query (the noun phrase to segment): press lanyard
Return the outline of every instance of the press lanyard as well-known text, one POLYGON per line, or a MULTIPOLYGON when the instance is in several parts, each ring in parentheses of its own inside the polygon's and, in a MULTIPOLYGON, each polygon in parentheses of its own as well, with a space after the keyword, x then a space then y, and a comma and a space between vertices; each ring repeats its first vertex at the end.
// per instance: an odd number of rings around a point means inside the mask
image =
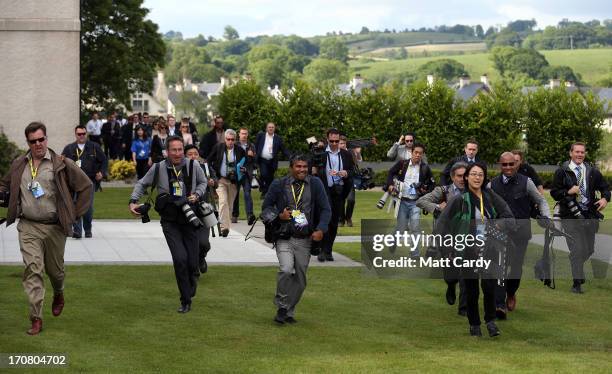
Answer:
POLYGON ((174 165, 172 165, 174 173, 178 181, 180 175, 182 172, 182 170, 180 170, 177 174, 177 172, 174 165))
POLYGON ((230 163, 229 159, 231 154, 231 150, 229 149, 227 149, 226 152, 226 164, 228 167, 230 163))
POLYGON ((293 183, 291 186, 291 187, 294 200, 296 208, 295 208, 297 211, 299 203, 301 200, 304 189, 304 184, 302 184, 299 194, 300 195, 296 198, 294 187, 293 183))
MULTIPOLYGON (((32 160, 30 157, 28 160, 31 172, 32 180, 34 180, 37 175, 38 167, 35 169, 34 169, 32 160)), ((40 164, 39 165, 40 167, 40 164)))

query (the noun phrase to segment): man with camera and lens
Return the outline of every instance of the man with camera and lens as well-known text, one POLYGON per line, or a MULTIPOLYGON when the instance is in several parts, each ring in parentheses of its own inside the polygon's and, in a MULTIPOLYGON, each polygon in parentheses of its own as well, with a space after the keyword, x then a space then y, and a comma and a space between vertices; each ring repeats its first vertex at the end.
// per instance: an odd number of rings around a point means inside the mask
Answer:
POLYGON ((234 200, 237 196, 237 184, 245 177, 246 169, 245 165, 246 161, 246 151, 241 147, 235 145, 237 138, 236 132, 231 129, 225 130, 225 141, 214 146, 207 159, 209 165, 211 165, 219 179, 216 191, 219 198, 219 217, 221 229, 221 236, 227 237, 230 231, 231 219, 231 212, 234 200))
MULTIPOLYGON (((452 184, 444 186, 437 186, 430 192, 420 197, 416 202, 416 206, 432 214, 436 220, 441 212, 453 197, 461 195, 464 191, 465 184, 464 179, 465 171, 468 165, 460 161, 453 165, 450 171, 452 184)), ((456 301, 456 285, 459 283, 460 292, 459 297, 458 314, 464 316, 467 314, 467 301, 464 282, 460 277, 460 269, 455 267, 445 267, 443 270, 445 283, 447 283, 446 300, 449 305, 454 305, 456 301)), ((439 253, 443 257, 447 257, 452 253, 439 253)))
POLYGON ((516 293, 520 285, 525 254, 532 235, 530 218, 532 205, 537 205, 539 212, 539 217, 550 219, 550 211, 546 199, 541 195, 532 179, 518 172, 520 166, 515 160, 515 155, 511 152, 504 152, 500 157, 499 162, 502 173, 491 180, 489 187, 507 203, 515 219, 516 225, 515 231, 509 234, 513 244, 512 249, 506 253, 507 274, 504 285, 497 285, 495 293, 496 307, 496 317, 501 320, 506 319, 507 311, 513 311, 516 307, 516 293))
POLYGON ((57 154, 48 148, 46 126, 39 122, 32 122, 24 130, 29 149, 26 154, 15 159, 12 163, 8 172, 0 181, 0 206, 8 207, 6 222, 7 226, 19 219, 17 230, 19 234, 19 244, 25 267, 23 275, 23 286, 29 300, 31 328, 26 332, 30 335, 38 335, 42 329, 42 308, 45 295, 44 274, 49 276, 54 294, 51 309, 55 318, 61 314, 65 304, 64 297, 64 256, 66 237, 71 235, 75 218, 83 215, 90 207, 93 192, 92 183, 86 174, 71 160, 57 154))
POLYGON ((151 168, 135 185, 129 204, 129 209, 135 216, 142 216, 143 222, 148 221, 148 211, 150 203, 139 205, 139 200, 149 186, 158 190, 158 194, 155 203, 155 210, 160 214, 162 230, 170 250, 172 256, 176 280, 180 294, 181 305, 178 309, 178 313, 188 313, 191 309, 192 299, 195 295, 197 286, 198 250, 198 230, 202 224, 194 211, 200 198, 204 196, 206 191, 207 181, 201 168, 192 160, 188 162, 185 156, 182 138, 174 136, 167 139, 166 146, 168 157, 151 168))
MULTIPOLYGON (((420 233, 420 209, 416 204, 418 198, 434 189, 435 183, 431 170, 427 164, 422 161, 422 156, 425 152, 425 146, 417 142, 412 149, 411 159, 407 160, 401 160, 395 163, 389 171, 386 184, 388 193, 393 193, 396 187, 394 178, 401 182, 399 194, 401 201, 397 218, 397 223, 395 231, 403 232, 408 229, 411 233, 416 234, 420 233)), ((412 251, 411 256, 419 257, 419 251, 417 246, 412 251)))
POLYGON ((323 164, 315 165, 316 170, 319 177, 325 186, 332 214, 328 230, 324 237, 322 245, 322 251, 317 257, 320 262, 329 261, 334 261, 332 250, 335 239, 337 235, 338 226, 340 217, 344 208, 345 201, 349 194, 353 186, 353 178, 354 168, 353 157, 349 151, 340 149, 339 145, 340 139, 340 134, 337 129, 333 128, 327 131, 327 141, 328 145, 324 155, 323 164))
POLYGON ((214 237, 214 226, 218 224, 218 214, 215 201, 214 192, 217 186, 217 179, 214 171, 205 160, 199 163, 199 153, 198 148, 194 145, 187 145, 184 149, 185 155, 188 159, 197 162, 203 171, 207 181, 207 188, 205 193, 200 200, 200 212, 204 222, 198 231, 199 257, 199 271, 202 275, 207 272, 207 266, 206 257, 211 248, 209 237, 212 230, 214 237), (207 224, 207 218, 213 220, 207 224))
POLYGON ((571 145, 569 154, 570 160, 563 163, 556 171, 553 178, 553 184, 550 192, 553 199, 559 202, 559 213, 564 230, 571 237, 566 237, 567 244, 570 252, 569 256, 573 280, 571 291, 578 294, 583 293, 582 286, 585 282, 584 264, 594 252, 595 235, 599 227, 599 220, 603 219, 602 211, 610 200, 611 194, 607 183, 599 170, 592 165, 585 162, 586 150, 586 143, 576 142, 571 145), (600 197, 596 198, 596 191, 600 192, 600 197))
POLYGON ((317 243, 321 241, 328 227, 332 214, 323 183, 316 177, 309 175, 309 166, 307 157, 303 155, 294 155, 290 161, 290 175, 273 181, 265 197, 262 207, 262 218, 266 227, 266 240, 275 243, 279 265, 275 303, 278 309, 274 319, 278 324, 295 323, 295 308, 300 300, 306 286, 306 273, 309 263, 312 250, 318 248, 317 243))

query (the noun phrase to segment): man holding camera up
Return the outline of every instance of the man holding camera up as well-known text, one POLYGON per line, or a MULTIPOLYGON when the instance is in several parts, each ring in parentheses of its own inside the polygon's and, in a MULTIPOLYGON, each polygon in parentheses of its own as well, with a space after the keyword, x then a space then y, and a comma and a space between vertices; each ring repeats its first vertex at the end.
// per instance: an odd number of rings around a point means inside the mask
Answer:
MULTIPOLYGON (((397 219, 396 231, 403 232, 409 228, 412 234, 420 233, 420 209, 416 204, 417 199, 421 196, 433 190, 435 184, 431 170, 427 164, 421 160, 425 150, 425 146, 417 142, 413 148, 410 160, 399 160, 389 171, 386 184, 389 192, 392 194, 395 188, 394 178, 402 182, 400 194, 401 201, 397 219)), ((412 251, 411 255, 417 257, 420 255, 416 246, 412 251)))
POLYGON ((158 194, 154 207, 161 217, 161 226, 172 256, 176 280, 180 294, 181 305, 178 310, 179 314, 191 311, 191 298, 195 296, 197 285, 198 249, 198 240, 197 231, 201 224, 192 208, 206 192, 207 181, 201 168, 193 161, 188 162, 185 158, 182 137, 169 137, 166 143, 168 158, 158 163, 148 171, 146 175, 136 183, 130 199, 129 208, 132 214, 143 217, 146 222, 147 212, 150 205, 146 204, 142 205, 138 204, 139 199, 150 185, 158 189, 158 194))
POLYGON ((310 258, 313 242, 320 242, 328 228, 331 213, 323 183, 315 177, 309 175, 308 159, 302 155, 295 155, 290 161, 290 175, 273 181, 265 197, 262 207, 262 216, 267 217, 264 221, 277 221, 279 227, 282 225, 289 228, 274 236, 279 265, 275 303, 278 309, 274 320, 280 324, 297 322, 294 318, 295 308, 301 297, 306 286, 306 273, 310 258))
MULTIPOLYGON (((452 167, 450 171, 451 178, 453 183, 449 185, 435 187, 433 191, 424 195, 418 199, 416 203, 417 207, 425 210, 433 215, 436 220, 441 212, 446 206, 449 200, 454 197, 462 194, 465 186, 464 175, 468 165, 463 162, 457 162, 452 167)), ((460 289, 458 311, 458 315, 467 316, 467 297, 465 291, 465 285, 464 280, 460 279, 459 268, 454 267, 450 268, 443 268, 444 279, 447 284, 447 290, 445 295, 447 303, 452 306, 456 301, 456 286, 458 282, 460 289)), ((442 254, 442 257, 448 257, 447 253, 442 254)))
POLYGON ((219 198, 219 217, 221 228, 221 236, 227 237, 229 233, 231 223, 231 211, 233 207, 233 202, 237 195, 237 184, 241 181, 238 177, 238 168, 239 166, 243 178, 247 168, 238 165, 244 165, 246 153, 244 149, 235 145, 237 135, 234 130, 230 129, 225 131, 225 141, 214 146, 207 159, 208 163, 212 166, 219 179, 218 186, 216 191, 219 198))
POLYGON ((319 262, 330 261, 334 261, 332 250, 337 233, 339 221, 341 215, 344 208, 345 201, 353 186, 353 181, 352 179, 354 167, 353 158, 350 152, 339 148, 340 134, 337 129, 333 128, 327 131, 327 140, 328 144, 325 154, 324 165, 320 165, 317 172, 326 189, 331 209, 332 214, 328 230, 324 237, 322 245, 322 250, 318 257, 319 262))
POLYGON ((576 142, 571 145, 569 154, 570 160, 563 163, 556 171, 553 178, 553 184, 550 192, 552 197, 559 202, 559 213, 561 217, 563 228, 573 239, 565 238, 570 252, 569 256, 573 278, 572 293, 583 293, 581 286, 585 282, 584 269, 584 264, 594 252, 595 235, 599 227, 598 219, 603 219, 601 212, 610 200, 611 194, 607 183, 599 170, 584 161, 586 154, 586 144, 581 142, 576 142), (601 196, 597 201, 595 191, 600 191, 601 196))
POLYGON ((75 217, 83 215, 89 208, 93 191, 91 181, 83 171, 71 160, 58 155, 48 148, 46 126, 39 122, 32 122, 25 129, 25 135, 29 148, 29 152, 13 161, 8 173, 0 181, 0 205, 8 207, 7 227, 18 219, 17 230, 19 234, 19 244, 25 267, 23 277, 23 286, 29 300, 31 328, 26 332, 30 335, 38 335, 42 329, 42 309, 45 293, 43 274, 47 273, 51 281, 54 293, 52 305, 52 314, 57 317, 61 314, 64 307, 64 254, 66 237, 71 235, 75 217))

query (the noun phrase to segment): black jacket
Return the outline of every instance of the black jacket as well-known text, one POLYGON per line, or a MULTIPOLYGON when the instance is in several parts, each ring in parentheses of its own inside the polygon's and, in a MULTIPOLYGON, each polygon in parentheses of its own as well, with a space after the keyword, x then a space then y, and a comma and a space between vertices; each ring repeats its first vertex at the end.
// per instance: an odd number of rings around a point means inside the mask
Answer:
POLYGON ((215 128, 203 135, 199 145, 199 152, 201 157, 208 160, 208 158, 213 149, 218 143, 216 130, 215 128))
MULTIPOLYGON (((350 193, 353 186, 353 178, 355 167, 352 154, 348 151, 340 148, 340 155, 342 162, 342 170, 347 171, 347 176, 343 178, 343 182, 342 199, 346 199, 350 193)), ((329 189, 327 178, 327 168, 323 167, 318 169, 318 175, 326 189, 329 189)), ((329 153, 327 153, 326 166, 329 162, 329 153)))
MULTIPOLYGON (((560 212, 561 218, 569 218, 573 217, 564 201, 568 196, 573 196, 567 194, 568 190, 573 186, 577 186, 578 182, 574 171, 569 168, 569 161, 566 161, 556 170, 553 179, 552 187, 550 193, 554 200, 560 201, 560 212)), ((586 171, 585 177, 587 182, 588 212, 595 212, 598 208, 593 204, 596 202, 595 191, 599 191, 603 197, 610 203, 611 197, 609 186, 599 170, 588 163, 585 163, 586 171)), ((586 218, 593 218, 592 215, 586 218)))
POLYGON ((86 141, 83 152, 79 159, 77 152, 78 147, 76 142, 67 145, 62 152, 62 155, 74 161, 81 160, 81 169, 93 182, 95 179, 96 172, 101 172, 104 177, 107 175, 108 161, 102 149, 98 143, 90 141, 86 141))
MULTIPOLYGON (((432 172, 430 168, 425 162, 421 161, 419 169, 419 181, 423 186, 420 190, 418 195, 421 196, 432 191, 435 186, 435 181, 432 172)), ((406 175, 407 170, 411 160, 400 160, 395 163, 391 168, 388 173, 386 184, 387 188, 395 183, 393 181, 396 177, 398 180, 403 182, 406 175)))
MULTIPOLYGON (((225 143, 219 143, 214 146, 212 150, 206 159, 208 163, 213 169, 215 173, 220 180, 221 177, 221 166, 224 159, 224 154, 226 151, 226 147, 225 143)), ((246 155, 245 151, 240 147, 234 146, 236 164, 240 162, 246 155)))
MULTIPOLYGON (((248 154, 244 154, 247 158, 245 164, 246 171, 249 178, 249 179, 252 178, 255 165, 255 161, 257 157, 256 149, 254 144, 248 141, 246 150, 252 150, 255 155, 256 156, 248 156, 248 154)), ((236 146, 241 148, 240 142, 236 140, 235 145, 236 146)))
MULTIPOLYGON (((468 159, 466 155, 465 154, 461 156, 459 156, 454 158, 449 161, 441 174, 440 185, 444 186, 453 183, 450 177, 450 171, 453 165, 458 162, 462 161, 463 162, 468 163, 468 159)), ((476 163, 477 162, 484 162, 479 158, 477 154, 474 159, 476 163)))
MULTIPOLYGON (((151 157, 153 162, 159 162, 163 160, 164 158, 163 154, 163 150, 165 150, 165 142, 162 142, 162 140, 158 135, 154 135, 152 140, 151 149, 151 157)), ((167 141, 168 138, 164 139, 167 141)))
MULTIPOLYGON (((304 212, 307 216, 309 224, 309 232, 320 230, 324 233, 328 232, 328 227, 331 217, 331 210, 325 190, 320 180, 313 176, 308 176, 311 189, 311 212, 304 212)), ((272 210, 278 215, 289 205, 285 191, 283 190, 286 183, 288 183, 289 177, 285 177, 274 180, 270 186, 262 205, 262 212, 268 210, 272 210)))

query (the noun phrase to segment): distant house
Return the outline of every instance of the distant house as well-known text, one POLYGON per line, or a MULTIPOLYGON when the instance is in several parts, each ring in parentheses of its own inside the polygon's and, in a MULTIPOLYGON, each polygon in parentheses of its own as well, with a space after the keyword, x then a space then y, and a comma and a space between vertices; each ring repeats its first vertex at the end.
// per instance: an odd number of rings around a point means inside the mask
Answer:
POLYGON ((375 90, 376 86, 371 83, 365 83, 363 79, 360 74, 356 74, 353 78, 349 83, 343 84, 338 84, 337 87, 341 93, 345 94, 349 94, 353 92, 357 94, 361 94, 362 90, 367 89, 371 89, 375 90))
POLYGON ((459 82, 450 86, 455 90, 455 94, 456 98, 466 102, 475 98, 479 93, 487 94, 491 93, 491 89, 487 75, 486 74, 481 76, 480 82, 471 82, 469 75, 460 77, 459 82))
POLYGON ((177 84, 169 89, 167 100, 167 113, 176 116, 176 108, 180 100, 180 93, 182 92, 189 91, 197 93, 205 98, 209 100, 221 94, 224 88, 230 86, 230 82, 226 77, 222 77, 220 82, 211 82, 195 83, 188 79, 183 79, 182 83, 177 84))
MULTIPOLYGON (((566 91, 570 93, 577 92, 581 93, 583 95, 589 92, 593 93, 597 97, 603 102, 606 114, 606 118, 604 120, 604 124, 603 129, 609 132, 612 132, 612 88, 608 87, 577 87, 573 82, 569 81, 564 84, 566 91)), ((534 92, 540 88, 551 89, 561 87, 561 81, 558 79, 550 79, 549 83, 542 86, 533 86, 523 87, 521 91, 524 94, 534 92)))

